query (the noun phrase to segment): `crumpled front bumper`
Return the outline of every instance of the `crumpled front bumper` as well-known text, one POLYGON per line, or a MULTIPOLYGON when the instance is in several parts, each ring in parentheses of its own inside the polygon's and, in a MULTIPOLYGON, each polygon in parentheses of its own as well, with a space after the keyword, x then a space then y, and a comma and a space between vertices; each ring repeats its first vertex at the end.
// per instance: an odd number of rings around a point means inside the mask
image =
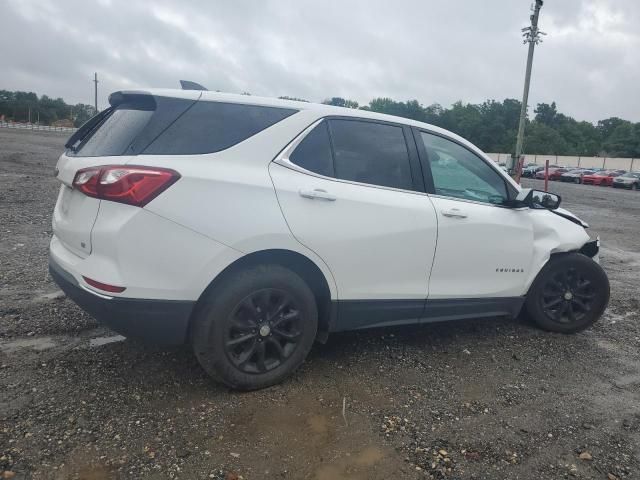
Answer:
POLYGON ((596 239, 591 241, 584 244, 579 251, 583 254, 593 259, 596 263, 600 263, 599 259, 600 241, 599 235, 596 239))

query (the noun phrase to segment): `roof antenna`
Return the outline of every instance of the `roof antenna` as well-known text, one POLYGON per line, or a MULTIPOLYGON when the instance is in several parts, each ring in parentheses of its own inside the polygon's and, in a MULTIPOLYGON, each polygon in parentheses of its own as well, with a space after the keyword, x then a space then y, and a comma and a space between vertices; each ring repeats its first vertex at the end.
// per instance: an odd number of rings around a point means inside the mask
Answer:
POLYGON ((182 90, 191 90, 208 91, 208 89, 198 83, 186 80, 180 80, 180 83, 182 90))

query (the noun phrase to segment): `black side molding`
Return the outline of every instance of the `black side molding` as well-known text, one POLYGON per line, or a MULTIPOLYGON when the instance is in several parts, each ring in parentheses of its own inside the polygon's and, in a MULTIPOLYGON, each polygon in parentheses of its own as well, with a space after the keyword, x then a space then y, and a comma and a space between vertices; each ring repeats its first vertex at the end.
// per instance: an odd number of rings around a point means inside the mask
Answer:
POLYGON ((496 298, 472 298, 421 300, 348 300, 333 302, 336 318, 330 323, 330 331, 333 332, 396 325, 414 324, 480 318, 508 316, 513 319, 518 315, 525 301, 525 297, 498 297, 496 298))
POLYGON ((341 331, 384 326, 419 323, 424 307, 424 300, 346 300, 337 302, 337 321, 332 323, 332 331, 341 331))
POLYGON ((422 323, 427 323, 444 321, 506 316, 514 318, 518 315, 525 301, 525 297, 499 297, 497 298, 479 298, 427 300, 425 303, 425 309, 422 323))

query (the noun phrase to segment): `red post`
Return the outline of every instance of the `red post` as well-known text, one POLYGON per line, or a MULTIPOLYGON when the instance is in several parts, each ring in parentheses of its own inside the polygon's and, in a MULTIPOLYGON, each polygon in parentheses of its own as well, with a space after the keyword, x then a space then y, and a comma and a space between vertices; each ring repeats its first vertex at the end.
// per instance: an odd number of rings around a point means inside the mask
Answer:
POLYGON ((544 191, 547 192, 548 190, 548 186, 549 164, 549 160, 547 159, 545 163, 545 174, 544 179, 545 177, 544 191))

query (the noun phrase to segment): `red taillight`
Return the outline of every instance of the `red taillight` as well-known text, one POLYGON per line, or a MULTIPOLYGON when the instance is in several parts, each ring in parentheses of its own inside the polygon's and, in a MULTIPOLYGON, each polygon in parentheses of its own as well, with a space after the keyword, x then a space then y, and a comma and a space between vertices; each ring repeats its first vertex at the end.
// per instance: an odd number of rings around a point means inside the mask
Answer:
POLYGON ((141 207, 145 205, 178 180, 180 176, 176 171, 169 169, 139 166, 114 166, 106 166, 92 167, 80 170, 76 173, 73 183, 74 187, 85 194, 92 197, 141 207))
POLYGON ((96 288, 107 292, 116 293, 121 293, 127 288, 125 287, 114 286, 100 282, 84 276, 83 277, 86 283, 96 288))

